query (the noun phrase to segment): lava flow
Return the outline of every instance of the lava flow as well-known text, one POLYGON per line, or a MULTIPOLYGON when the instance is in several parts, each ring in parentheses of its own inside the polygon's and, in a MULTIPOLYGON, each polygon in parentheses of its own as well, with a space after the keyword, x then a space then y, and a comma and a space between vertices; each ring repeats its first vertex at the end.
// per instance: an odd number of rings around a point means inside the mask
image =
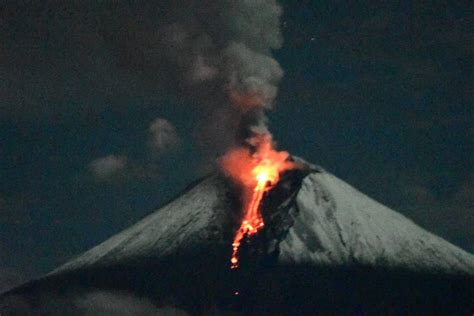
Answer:
POLYGON ((272 162, 268 159, 263 159, 257 166, 253 168, 252 173, 254 175, 256 182, 250 202, 246 210, 241 224, 232 243, 233 251, 231 259, 231 269, 238 268, 239 263, 238 256, 238 252, 242 238, 246 235, 249 236, 258 232, 264 226, 264 222, 259 207, 265 190, 270 188, 278 181, 279 173, 277 166, 272 164, 272 162))
POLYGON ((271 144, 271 140, 264 138, 258 145, 253 155, 249 149, 241 147, 229 151, 221 160, 221 165, 224 171, 240 184, 243 188, 242 200, 244 207, 244 211, 241 224, 235 235, 232 245, 231 269, 235 269, 239 267, 239 259, 238 254, 242 239, 246 236, 248 237, 257 233, 264 227, 264 221, 260 209, 261 201, 265 192, 273 187, 279 180, 279 174, 283 171, 292 168, 292 164, 287 160, 288 152, 278 152, 273 149, 271 144))

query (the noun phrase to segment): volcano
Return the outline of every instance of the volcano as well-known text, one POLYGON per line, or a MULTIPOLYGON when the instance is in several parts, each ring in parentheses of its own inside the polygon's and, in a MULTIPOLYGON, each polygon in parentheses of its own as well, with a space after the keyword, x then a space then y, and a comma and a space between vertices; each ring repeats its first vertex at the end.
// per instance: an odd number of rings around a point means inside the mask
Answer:
POLYGON ((41 278, 27 283, 4 294, 0 300, 1 315, 20 314, 64 314, 56 302, 61 301, 68 314, 85 314, 74 298, 95 291, 116 291, 151 301, 159 312, 198 315, 248 315, 259 314, 282 315, 347 314, 411 314, 423 312, 432 314, 469 315, 474 311, 474 256, 423 229, 405 217, 370 198, 323 169, 295 157, 289 158, 299 167, 282 173, 279 182, 264 194, 260 208, 265 225, 257 234, 242 237, 239 252, 239 268, 231 269, 228 262, 232 252, 231 245, 242 218, 239 188, 220 173, 210 175, 196 182, 172 201, 135 224, 41 278))

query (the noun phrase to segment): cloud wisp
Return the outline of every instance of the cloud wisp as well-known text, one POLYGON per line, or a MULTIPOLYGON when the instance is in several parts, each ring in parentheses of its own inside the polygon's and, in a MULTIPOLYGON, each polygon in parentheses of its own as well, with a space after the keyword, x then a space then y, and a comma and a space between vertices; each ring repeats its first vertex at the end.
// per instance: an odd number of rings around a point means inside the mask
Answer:
POLYGON ((0 312, 10 316, 10 312, 16 314, 20 313, 24 315, 84 315, 88 316, 101 315, 119 316, 134 315, 142 316, 155 315, 159 316, 163 315, 184 316, 188 315, 186 312, 171 305, 161 306, 156 306, 153 302, 146 298, 140 297, 127 292, 98 290, 94 290, 86 292, 69 293, 60 295, 54 294, 43 293, 34 301, 29 301, 27 296, 22 297, 16 296, 8 297, 0 302, 0 312))
POLYGON ((148 143, 149 147, 153 154, 158 155, 169 153, 175 151, 179 147, 180 143, 180 139, 177 132, 175 126, 171 124, 168 120, 161 118, 157 118, 150 124, 149 129, 150 138, 148 143))
POLYGON ((125 156, 110 155, 106 155, 108 156, 101 157, 94 160, 88 165, 89 169, 97 180, 102 181, 108 181, 119 177, 123 177, 127 171, 128 167, 128 160, 125 156))
POLYGON ((163 118, 157 118, 150 123, 148 130, 147 150, 141 159, 133 159, 122 154, 120 155, 111 154, 94 159, 88 166, 89 171, 98 182, 109 182, 118 181, 126 179, 144 179, 157 177, 159 169, 159 160, 178 151, 181 144, 181 140, 178 134, 176 127, 170 122, 163 118))

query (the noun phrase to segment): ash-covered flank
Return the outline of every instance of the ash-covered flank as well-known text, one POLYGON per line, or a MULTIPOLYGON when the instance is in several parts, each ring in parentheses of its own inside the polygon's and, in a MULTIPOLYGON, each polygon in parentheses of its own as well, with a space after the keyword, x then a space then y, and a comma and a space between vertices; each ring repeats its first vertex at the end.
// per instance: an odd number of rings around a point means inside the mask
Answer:
POLYGON ((219 315, 238 314, 301 315, 326 314, 398 314, 425 313, 460 315, 473 313, 474 281, 474 256, 421 228, 405 217, 373 200, 329 173, 294 157, 300 168, 284 172, 276 186, 265 194, 261 208, 265 226, 259 233, 243 241, 240 251, 240 267, 234 270, 229 269, 230 246, 242 215, 238 189, 223 176, 216 174, 203 179, 169 203, 134 225, 74 259, 42 278, 6 293, 0 300, 0 312, 4 315, 25 313, 54 314, 110 314, 206 314, 219 315), (104 303, 109 307, 97 306, 96 293, 114 298, 104 303), (116 307, 131 297, 135 300, 127 306, 135 306, 133 310, 116 307))

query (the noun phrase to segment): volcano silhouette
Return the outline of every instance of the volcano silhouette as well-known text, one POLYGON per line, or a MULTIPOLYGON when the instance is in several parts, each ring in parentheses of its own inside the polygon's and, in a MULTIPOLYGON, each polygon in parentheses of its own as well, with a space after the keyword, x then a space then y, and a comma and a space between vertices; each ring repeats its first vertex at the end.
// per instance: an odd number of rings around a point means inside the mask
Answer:
POLYGON ((474 256, 421 228, 405 217, 373 200, 330 173, 293 157, 302 168, 286 172, 276 187, 266 193, 261 208, 265 223, 264 229, 254 237, 244 240, 239 253, 240 268, 230 270, 231 243, 241 215, 238 188, 220 174, 211 175, 197 182, 172 201, 135 224, 41 278, 25 284, 4 294, 0 300, 0 311, 2 315, 30 314, 65 314, 58 306, 57 301, 64 301, 69 314, 87 313, 75 304, 74 298, 92 291, 116 291, 149 300, 164 314, 177 313, 204 315, 251 315, 256 314, 283 315, 348 314, 412 314, 419 313, 459 315, 470 315, 474 310, 474 256))

